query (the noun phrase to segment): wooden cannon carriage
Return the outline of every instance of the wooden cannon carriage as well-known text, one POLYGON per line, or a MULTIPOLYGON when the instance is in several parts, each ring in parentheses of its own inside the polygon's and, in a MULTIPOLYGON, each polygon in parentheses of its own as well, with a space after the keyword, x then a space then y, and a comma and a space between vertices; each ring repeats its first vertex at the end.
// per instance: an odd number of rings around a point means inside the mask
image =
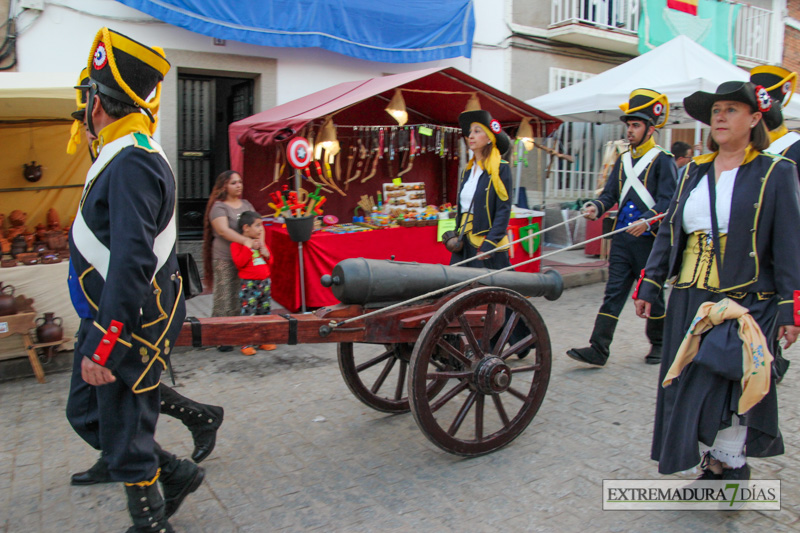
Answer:
POLYGON ((534 274, 388 261, 349 259, 338 264, 330 276, 323 276, 323 285, 330 286, 341 304, 304 314, 187 319, 176 345, 202 345, 337 343, 339 368, 346 384, 359 401, 377 410, 394 414, 411 411, 420 429, 434 444, 451 453, 464 456, 485 455, 506 445, 523 432, 536 414, 544 398, 551 370, 551 347, 547 328, 539 313, 526 297, 543 296, 551 300, 559 298, 564 287, 558 271, 534 274), (428 293, 455 285, 453 289, 437 297, 428 293), (469 281, 479 275, 489 276, 475 282, 469 281))

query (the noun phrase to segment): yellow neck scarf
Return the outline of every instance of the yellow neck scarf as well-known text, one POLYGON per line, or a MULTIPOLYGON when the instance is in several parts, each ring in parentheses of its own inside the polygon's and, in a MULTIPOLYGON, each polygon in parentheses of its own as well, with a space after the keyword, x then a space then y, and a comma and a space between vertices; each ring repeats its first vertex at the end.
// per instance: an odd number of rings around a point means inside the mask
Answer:
MULTIPOLYGON (((478 124, 486 133, 492 144, 492 149, 490 155, 482 160, 477 162, 478 166, 490 175, 490 180, 499 198, 503 201, 508 200, 509 196, 507 191, 499 175, 499 169, 502 158, 500 153, 497 147, 496 138, 493 132, 488 128, 482 124, 476 122, 472 124, 478 124)), ((476 160, 474 154, 473 157, 466 165, 467 170, 471 169, 476 160)))
POLYGON ((631 156, 634 158, 640 158, 645 154, 652 148, 656 146, 655 140, 652 135, 649 139, 640 145, 634 148, 631 148, 631 156))
POLYGON ((742 354, 743 376, 741 380, 742 390, 738 406, 738 414, 743 414, 763 399, 770 390, 771 364, 773 360, 763 333, 755 319, 749 314, 748 309, 727 298, 717 302, 708 302, 701 304, 689 330, 682 341, 674 360, 662 384, 663 388, 669 386, 675 378, 679 376, 683 368, 690 363, 699 350, 702 334, 726 320, 737 320, 739 324, 738 334, 742 342, 742 354))
POLYGON ((150 127, 151 122, 148 117, 141 113, 132 113, 122 118, 115 121, 103 128, 98 134, 98 138, 93 143, 93 149, 96 154, 99 154, 103 146, 129 134, 136 133, 141 133, 148 136, 151 136, 150 127))

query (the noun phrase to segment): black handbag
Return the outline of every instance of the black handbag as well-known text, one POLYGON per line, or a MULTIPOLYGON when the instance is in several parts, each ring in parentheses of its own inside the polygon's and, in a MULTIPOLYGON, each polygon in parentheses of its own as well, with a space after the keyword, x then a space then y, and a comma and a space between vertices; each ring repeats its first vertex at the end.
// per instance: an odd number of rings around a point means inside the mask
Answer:
POLYGON ((188 300, 202 293, 203 289, 202 280, 200 276, 198 268, 195 261, 190 253, 178 253, 177 258, 179 267, 183 281, 184 298, 188 300))

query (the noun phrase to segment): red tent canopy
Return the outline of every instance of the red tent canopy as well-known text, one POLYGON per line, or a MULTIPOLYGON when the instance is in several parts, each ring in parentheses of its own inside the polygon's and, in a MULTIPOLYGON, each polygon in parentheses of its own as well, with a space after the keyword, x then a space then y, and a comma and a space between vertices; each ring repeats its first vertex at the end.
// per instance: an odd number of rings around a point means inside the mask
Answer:
MULTIPOLYGON (((547 114, 452 67, 428 69, 358 81, 342 83, 278 106, 229 125, 229 143, 232 168, 245 177, 245 196, 266 214, 266 196, 258 191, 271 182, 276 150, 267 148, 279 141, 284 141, 308 126, 317 127, 330 115, 337 126, 397 126, 396 121, 384 110, 397 89, 401 89, 409 115, 408 124, 435 124, 445 126, 457 126, 458 115, 463 111, 470 97, 477 94, 481 108, 490 112, 512 136, 523 118, 529 117, 535 137, 547 137, 561 124, 561 120, 547 114)), ((436 174, 442 171, 436 163, 419 161, 420 171, 436 174)), ((373 183, 348 192, 353 193, 372 192, 385 176, 378 175, 373 183)), ((442 192, 431 182, 427 189, 441 198, 442 192)), ((449 169, 446 173, 448 181, 453 181, 453 173, 449 169)))
POLYGON ((336 113, 335 123, 341 125, 395 125, 394 120, 383 110, 396 89, 401 88, 409 113, 409 123, 417 121, 456 126, 458 116, 473 93, 478 94, 482 110, 486 110, 505 127, 514 130, 523 117, 532 117, 534 125, 534 135, 547 137, 563 122, 452 67, 428 69, 364 80, 342 83, 281 105, 233 123, 229 127, 229 143, 232 167, 241 173, 243 167, 241 147, 249 145, 267 146, 274 142, 276 133, 287 128, 297 132, 312 121, 336 113), (367 100, 378 98, 377 105, 368 105, 367 100))

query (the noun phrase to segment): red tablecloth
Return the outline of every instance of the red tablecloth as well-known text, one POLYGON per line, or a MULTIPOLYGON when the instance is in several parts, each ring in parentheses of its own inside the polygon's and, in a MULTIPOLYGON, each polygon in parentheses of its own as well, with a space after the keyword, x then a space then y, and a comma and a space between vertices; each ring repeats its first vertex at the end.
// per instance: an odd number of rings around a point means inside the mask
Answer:
MULTIPOLYGON (((322 286, 320 282, 321 275, 330 274, 336 264, 347 258, 356 257, 439 264, 449 264, 450 256, 443 244, 436 241, 437 227, 432 226, 418 227, 404 227, 345 234, 337 234, 315 231, 310 241, 303 243, 303 252, 305 277, 306 308, 313 308, 333 305, 338 303, 331 290, 322 286)), ((271 278, 273 299, 293 313, 301 309, 301 298, 298 245, 290 240, 285 228, 273 226, 268 234, 270 251, 274 257, 271 278)), ((530 258, 529 254, 517 243, 511 261, 513 265, 530 258)), ((515 239, 519 237, 519 228, 528 224, 528 219, 512 219, 510 226, 515 239)), ((525 272, 539 272, 539 263, 535 262, 516 269, 525 272)), ((541 225, 541 219, 535 216, 533 220, 541 225)), ((536 250, 532 257, 540 256, 540 250, 536 250)))

